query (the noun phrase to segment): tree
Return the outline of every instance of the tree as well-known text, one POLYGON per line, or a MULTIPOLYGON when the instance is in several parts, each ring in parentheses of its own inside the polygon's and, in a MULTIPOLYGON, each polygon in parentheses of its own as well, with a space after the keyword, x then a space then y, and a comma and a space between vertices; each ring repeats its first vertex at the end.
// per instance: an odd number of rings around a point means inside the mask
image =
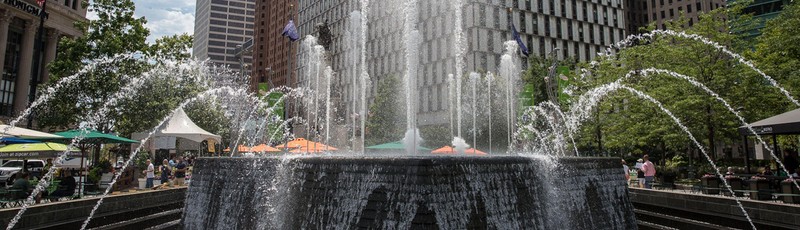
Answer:
POLYGON ((62 83, 64 87, 55 93, 51 100, 39 108, 37 119, 40 126, 62 129, 73 128, 81 122, 92 120, 98 121, 94 128, 107 133, 117 126, 121 135, 128 135, 132 132, 141 131, 159 120, 180 101, 192 92, 199 90, 197 86, 189 87, 186 79, 156 77, 143 84, 142 90, 136 90, 130 95, 116 104, 114 108, 125 107, 125 110, 112 109, 112 113, 102 114, 93 119, 89 117, 100 110, 112 97, 126 87, 131 87, 133 81, 148 71, 163 63, 150 61, 168 58, 176 60, 189 58, 188 50, 193 42, 191 36, 185 34, 159 38, 153 46, 146 43, 146 39, 150 32, 144 25, 147 19, 134 16, 135 5, 132 1, 98 0, 90 3, 93 11, 97 13, 98 19, 76 22, 75 27, 84 32, 84 36, 62 39, 58 47, 58 58, 49 65, 51 77, 45 88, 55 85, 65 78, 84 71, 72 81, 62 83), (100 61, 104 59, 112 59, 106 62, 100 61))
POLYGON ((800 97, 797 90, 800 89, 800 61, 800 3, 796 2, 788 2, 784 7, 779 16, 766 22, 766 26, 762 31, 762 35, 757 39, 758 43, 755 47, 755 51, 751 56, 756 60, 758 67, 781 83, 795 97, 800 97))
POLYGON ((402 112, 400 108, 403 107, 401 100, 399 88, 400 82, 395 76, 391 75, 379 80, 376 95, 373 103, 370 105, 369 114, 366 126, 368 132, 365 141, 367 146, 389 142, 397 141, 402 139, 405 131, 405 125, 402 112))
MULTIPOLYGON (((615 56, 599 59, 597 65, 590 69, 591 78, 584 89, 615 81, 630 71, 651 68, 664 69, 692 77, 712 90, 731 103, 733 109, 741 111, 747 121, 754 121, 785 106, 776 90, 766 85, 760 76, 723 52, 694 40, 667 36, 659 36, 654 39, 620 51, 615 56)), ((599 107, 593 125, 599 122, 604 146, 619 151, 641 149, 649 153, 670 153, 694 148, 688 137, 661 110, 631 93, 620 92, 605 98, 599 107)), ((715 150, 721 144, 732 144, 740 139, 736 130, 740 125, 739 120, 715 99, 686 81, 659 74, 647 77, 635 73, 633 78, 622 82, 647 94, 658 100, 678 117, 702 143, 713 158, 715 150)), ((700 16, 700 21, 687 29, 685 20, 677 20, 667 25, 670 29, 703 36, 737 52, 746 50, 746 41, 733 32, 751 24, 748 16, 738 14, 741 5, 732 4, 729 8, 721 8, 700 16)), ((594 136, 597 128, 584 126, 580 136, 594 136)))

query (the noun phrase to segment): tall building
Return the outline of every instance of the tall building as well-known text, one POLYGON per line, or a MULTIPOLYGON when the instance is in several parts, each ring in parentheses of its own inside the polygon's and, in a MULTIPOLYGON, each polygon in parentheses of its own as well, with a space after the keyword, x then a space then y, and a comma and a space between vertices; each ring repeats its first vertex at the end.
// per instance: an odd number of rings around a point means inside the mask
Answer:
POLYGON ((61 37, 72 37, 81 36, 82 32, 74 27, 74 22, 86 20, 86 10, 81 5, 79 0, 53 0, 47 1, 46 20, 44 24, 44 33, 41 37, 44 41, 44 47, 40 47, 41 41, 37 35, 39 31, 41 7, 33 0, 4 0, 0 5, 0 55, 0 69, 2 69, 2 80, 0 80, 0 117, 8 118, 16 115, 29 106, 31 97, 40 83, 48 82, 49 74, 46 66, 56 58, 56 50, 58 42, 61 37))
POLYGON ((665 22, 670 20, 679 19, 682 13, 688 21, 688 26, 693 26, 693 24, 699 20, 699 16, 701 12, 707 12, 721 7, 725 7, 727 1, 723 0, 628 0, 626 3, 626 16, 628 21, 627 25, 628 33, 633 34, 639 33, 639 28, 647 26, 651 23, 655 23, 657 29, 666 29, 665 22))
POLYGON ((232 51, 253 37, 254 19, 256 6, 255 5, 255 0, 197 0, 196 7, 194 35, 193 54, 197 59, 209 59, 213 63, 221 65, 227 65, 230 69, 238 70, 245 67, 251 63, 252 59, 250 55, 243 55, 241 59, 232 51), (246 65, 241 66, 240 61, 246 65))
MULTIPOLYGON (((780 14, 783 9, 784 5, 790 4, 790 0, 754 0, 751 4, 744 8, 742 13, 747 14, 752 14, 756 24, 753 27, 746 31, 741 31, 748 37, 752 38, 757 37, 761 34, 761 30, 766 26, 766 22, 776 17, 780 14)), ((729 3, 737 1, 735 0, 728 0, 729 3)))
POLYGON ((291 86, 292 72, 289 64, 298 62, 295 57, 297 45, 281 35, 284 27, 292 17, 296 15, 297 7, 297 0, 257 0, 256 3, 257 14, 255 16, 256 21, 254 38, 252 74, 252 84, 264 83, 268 83, 272 86, 291 86))
MULTIPOLYGON (((548 56, 556 48, 560 48, 553 55, 560 59, 570 57, 580 60, 590 60, 607 45, 622 39, 626 36, 623 0, 542 0, 508 1, 477 0, 463 2, 463 32, 466 42, 465 69, 457 71, 497 72, 505 41, 513 40, 510 22, 515 25, 533 55, 548 56)), ((419 55, 420 65, 418 76, 419 125, 442 124, 448 123, 448 91, 446 77, 456 71, 453 47, 454 8, 452 1, 418 0, 418 23, 416 27, 422 35, 419 55)), ((390 75, 403 77, 405 71, 403 3, 396 1, 371 1, 367 15, 369 19, 366 55, 369 75, 373 84, 369 95, 373 95, 379 79, 390 75)), ((348 17, 352 11, 360 9, 358 1, 299 0, 297 22, 301 36, 315 33, 316 24, 327 22, 333 35, 333 41, 329 50, 332 66, 338 77, 335 88, 341 95, 332 96, 340 99, 339 112, 352 111, 349 100, 352 86, 348 80, 352 61, 348 58, 345 38, 348 17)), ((302 72, 303 62, 297 64, 298 71, 302 72)))

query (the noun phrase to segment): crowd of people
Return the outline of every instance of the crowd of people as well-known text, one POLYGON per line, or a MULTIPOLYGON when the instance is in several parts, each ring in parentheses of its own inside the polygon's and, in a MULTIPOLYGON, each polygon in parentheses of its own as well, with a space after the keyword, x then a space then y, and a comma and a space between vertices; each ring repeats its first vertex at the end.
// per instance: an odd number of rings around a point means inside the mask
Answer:
POLYGON ((145 174, 146 182, 145 188, 157 188, 161 186, 166 186, 170 185, 181 186, 185 185, 185 181, 188 173, 191 162, 191 158, 185 160, 183 157, 173 157, 170 159, 164 159, 157 169, 161 183, 160 185, 154 185, 153 183, 156 177, 156 168, 149 158, 146 163, 147 164, 146 169, 142 172, 145 174))
MULTIPOLYGON (((642 158, 638 159, 636 164, 634 167, 636 171, 637 175, 637 185, 641 188, 652 188, 652 185, 654 182, 656 171, 655 165, 649 159, 649 155, 645 154, 642 158)), ((626 180, 630 180, 631 175, 631 171, 624 159, 621 163, 622 163, 626 180)))
MULTIPOLYGON (((763 165, 763 169, 756 174, 758 176, 777 176, 795 178, 800 178, 800 162, 797 151, 790 149, 783 149, 783 158, 780 162, 773 159, 771 164, 767 164, 763 165), (787 170, 783 170, 784 167, 787 170), (780 166, 781 163, 783 167, 780 166)), ((653 184, 656 173, 656 168, 653 162, 650 162, 649 155, 645 154, 642 158, 638 159, 634 167, 636 174, 636 187, 651 189, 653 184)), ((624 160, 621 161, 624 171, 626 180, 630 181, 633 172, 624 160)), ((728 167, 725 176, 735 176, 735 169, 732 167, 728 167)))
MULTIPOLYGON (((46 189, 37 195, 35 199, 38 204, 41 201, 42 197, 52 200, 58 199, 62 197, 70 197, 74 195, 77 187, 77 183, 71 170, 59 170, 59 176, 57 177, 59 181, 54 190, 51 191, 46 189)), ((14 199, 26 199, 31 193, 34 188, 30 181, 30 174, 27 172, 20 172, 12 185, 8 190, 13 191, 12 197, 14 199)))

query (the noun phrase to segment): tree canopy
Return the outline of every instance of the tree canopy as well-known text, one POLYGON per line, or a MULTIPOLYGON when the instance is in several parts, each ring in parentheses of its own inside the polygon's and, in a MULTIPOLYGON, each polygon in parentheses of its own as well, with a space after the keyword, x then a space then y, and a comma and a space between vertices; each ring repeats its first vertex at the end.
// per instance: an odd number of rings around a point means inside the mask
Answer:
MULTIPOLYGON (((76 22, 75 27, 84 32, 83 36, 61 39, 58 48, 58 58, 49 65, 51 76, 43 90, 59 84, 61 89, 53 92, 53 97, 36 110, 38 126, 60 129, 74 128, 88 121, 98 121, 92 127, 105 132, 114 131, 125 136, 150 129, 167 115, 181 102, 203 90, 205 84, 196 78, 197 72, 182 71, 178 68, 167 68, 175 62, 186 61, 190 58, 189 50, 192 44, 192 36, 185 34, 167 36, 157 39, 154 44, 147 44, 146 39, 151 34, 145 26, 146 18, 134 16, 135 4, 129 0, 97 0, 89 3, 89 9, 97 14, 97 19, 76 22)), ((204 128, 212 132, 221 131, 212 126, 204 128)), ((201 121, 197 124, 211 123, 201 121)))

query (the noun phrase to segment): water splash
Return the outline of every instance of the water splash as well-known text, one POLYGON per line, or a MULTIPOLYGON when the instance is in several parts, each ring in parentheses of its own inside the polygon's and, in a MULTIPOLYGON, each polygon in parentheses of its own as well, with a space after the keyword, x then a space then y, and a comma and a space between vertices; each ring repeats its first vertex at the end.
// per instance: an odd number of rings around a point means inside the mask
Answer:
POLYGON ((678 32, 670 30, 654 30, 648 33, 634 35, 630 35, 625 39, 609 46, 604 53, 600 54, 604 56, 609 56, 613 55, 615 49, 624 49, 635 45, 640 41, 651 41, 657 38, 659 35, 663 36, 678 37, 693 40, 710 46, 724 53, 740 63, 744 64, 756 72, 765 79, 773 86, 780 90, 788 100, 789 100, 798 107, 800 104, 787 90, 780 86, 778 82, 768 75, 759 69, 750 61, 738 54, 733 52, 716 42, 696 34, 688 34, 684 32, 678 32))
MULTIPOLYGON (((658 107, 663 112, 671 118, 691 140, 693 144, 697 147, 706 158, 709 163, 714 169, 717 175, 722 181, 729 192, 733 194, 734 193, 717 166, 706 152, 704 147, 696 139, 686 126, 669 110, 664 107, 660 102, 648 95, 642 92, 617 82, 613 82, 593 89, 583 95, 573 107, 577 110, 576 116, 572 116, 573 122, 587 118, 584 114, 591 110, 598 104, 600 99, 612 92, 622 89, 629 91, 639 98, 649 101, 658 107)), ((749 215, 741 203, 739 197, 734 197, 736 202, 753 229, 756 229, 749 215)))
POLYGON ((464 154, 467 148, 468 149, 470 147, 463 138, 459 137, 454 137, 451 144, 454 146, 454 149, 457 154, 464 154))
POLYGON ((366 103, 367 93, 368 87, 370 87, 370 78, 369 74, 367 70, 367 64, 366 60, 367 54, 367 47, 366 43, 367 41, 369 6, 370 0, 361 0, 361 10, 362 14, 361 25, 361 40, 360 38, 361 45, 360 50, 361 48, 361 64, 360 62, 361 70, 361 101, 362 99, 361 108, 361 144, 361 151, 365 151, 366 112, 367 113, 366 103))
POLYGON ((405 147, 406 152, 411 155, 411 154, 415 154, 419 152, 420 150, 416 147, 419 146, 423 141, 423 140, 418 129, 414 128, 416 129, 408 129, 405 134, 403 140, 402 138, 402 142, 405 147))
POLYGON ((514 41, 507 41, 504 43, 506 50, 505 52, 501 57, 499 72, 500 78, 505 81, 506 101, 506 120, 508 129, 507 133, 508 149, 509 152, 514 152, 512 139, 513 135, 513 127, 515 127, 515 118, 516 114, 514 104, 514 100, 516 93, 515 86, 519 79, 519 61, 517 57, 518 53, 518 44, 514 41))
MULTIPOLYGON (((246 94, 244 89, 236 89, 228 87, 221 87, 223 88, 211 89, 203 92, 194 97, 183 102, 167 116, 160 121, 157 126, 153 128, 141 142, 143 143, 148 141, 169 119, 176 111, 183 108, 188 104, 204 98, 209 95, 217 94, 221 92, 232 92, 235 94, 246 94)), ((139 145, 130 155, 127 160, 123 165, 119 172, 116 173, 106 189, 91 211, 89 215, 82 225, 81 230, 85 229, 88 225, 97 210, 113 187, 113 186, 128 166, 130 166, 136 155, 142 150, 145 145, 139 145)))

